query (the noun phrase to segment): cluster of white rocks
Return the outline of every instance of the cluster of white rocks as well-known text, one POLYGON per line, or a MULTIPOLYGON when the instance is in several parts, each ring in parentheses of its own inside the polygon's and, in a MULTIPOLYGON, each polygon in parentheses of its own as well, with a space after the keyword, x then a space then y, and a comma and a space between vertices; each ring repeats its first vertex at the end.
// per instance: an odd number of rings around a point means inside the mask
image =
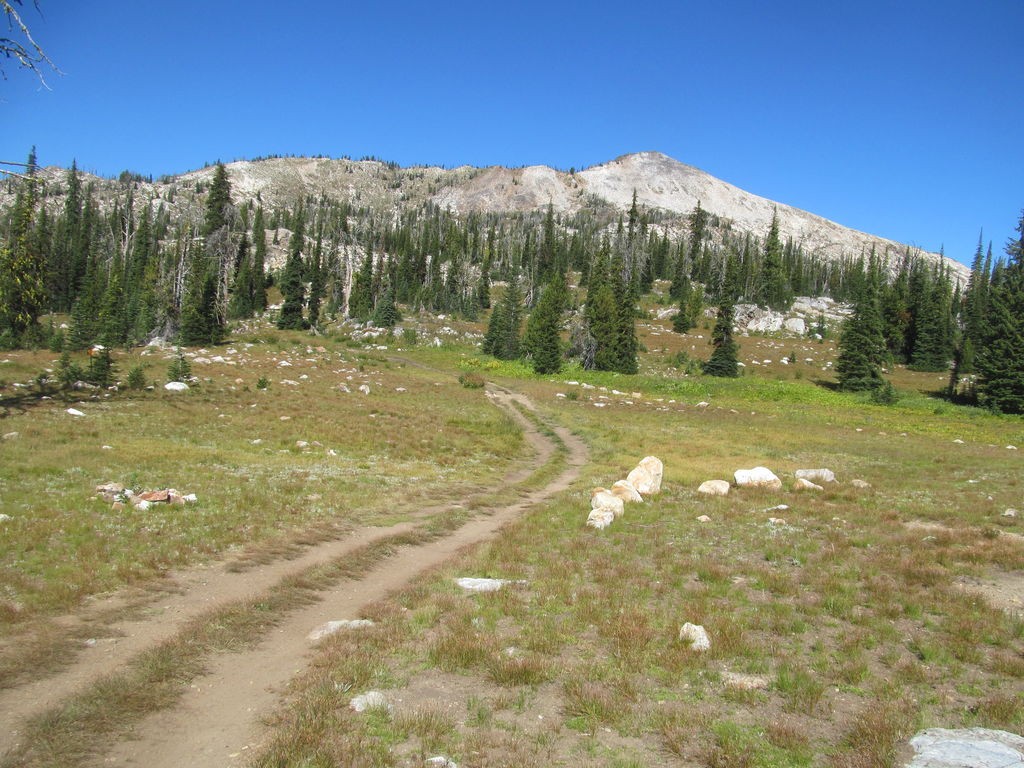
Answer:
MULTIPOLYGON (((782 490, 784 482, 773 472, 764 466, 758 466, 751 469, 739 469, 734 472, 734 483, 736 487, 744 487, 774 491, 782 490)), ((825 485, 837 482, 834 472, 826 468, 800 469, 794 473, 795 480, 792 486, 792 491, 823 491, 825 485)), ((726 496, 733 486, 727 480, 715 479, 703 482, 698 488, 698 493, 710 496, 726 496)), ((858 488, 870 487, 864 481, 856 480, 851 483, 858 488)))
POLYGON ((601 487, 594 488, 591 495, 591 508, 586 525, 601 530, 607 528, 617 518, 623 516, 626 502, 642 502, 644 496, 660 493, 663 471, 663 462, 654 456, 647 456, 622 480, 617 481, 608 489, 601 487))
POLYGON ((137 492, 117 482, 108 482, 95 486, 96 498, 111 504, 111 510, 116 511, 124 510, 129 505, 137 510, 142 511, 149 510, 154 504, 181 505, 197 502, 197 496, 193 493, 182 493, 172 488, 137 492))

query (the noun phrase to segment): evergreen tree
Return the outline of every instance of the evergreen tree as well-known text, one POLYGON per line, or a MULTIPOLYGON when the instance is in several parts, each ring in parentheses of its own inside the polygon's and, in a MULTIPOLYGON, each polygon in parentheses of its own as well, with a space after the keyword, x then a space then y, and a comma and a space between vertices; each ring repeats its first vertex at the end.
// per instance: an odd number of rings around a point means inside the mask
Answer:
POLYGON ((244 232, 239 247, 237 262, 238 264, 235 274, 228 310, 228 316, 235 319, 247 318, 252 317, 254 312, 255 294, 257 289, 255 276, 253 270, 252 260, 249 253, 248 239, 244 232))
POLYGON ((635 374, 638 370, 638 352, 639 344, 636 333, 635 321, 637 314, 633 284, 622 275, 621 259, 617 257, 613 262, 611 279, 613 280, 616 311, 616 325, 614 357, 615 361, 613 370, 627 374, 635 374))
POLYGON ((395 302, 395 291, 389 283, 384 290, 383 295, 374 310, 372 320, 375 326, 383 328, 392 328, 402 319, 395 302))
POLYGON ((253 232, 253 245, 252 284, 253 288, 252 299, 252 312, 257 313, 265 312, 267 305, 265 264, 266 266, 266 237, 262 204, 257 209, 254 217, 253 232))
POLYGON ((679 311, 673 319, 673 330, 683 335, 696 326, 703 308, 702 294, 701 289, 697 288, 688 279, 682 283, 679 293, 679 311))
POLYGON ((301 208, 297 211, 289 244, 289 254, 280 278, 280 288, 283 300, 277 323, 278 329, 303 330, 310 326, 303 316, 305 301, 305 270, 302 257, 302 250, 305 244, 304 225, 304 214, 301 208))
POLYGON ((739 377, 738 355, 739 347, 733 336, 734 310, 734 302, 731 297, 732 289, 727 287, 723 292, 724 296, 720 302, 711 340, 713 350, 710 359, 702 365, 703 374, 719 377, 739 377))
POLYGON ((504 306, 500 301, 492 311, 489 320, 487 330, 484 337, 481 348, 484 353, 497 357, 501 348, 501 344, 507 333, 507 324, 504 312, 504 306))
POLYGON ((495 354, 499 359, 510 360, 516 359, 520 356, 521 334, 523 311, 523 297, 517 279, 514 275, 508 283, 505 293, 501 300, 504 331, 498 342, 495 354))
POLYGON ((231 203, 231 194, 230 183, 227 176, 226 167, 219 161, 215 168, 214 175, 206 204, 204 222, 202 233, 203 237, 208 237, 221 228, 227 225, 227 210, 231 203))
POLYGON ((1004 413, 1024 414, 1024 212, 1016 227, 1021 236, 1009 242, 1006 249, 1009 259, 1005 267, 995 276, 989 289, 987 321, 981 345, 976 357, 976 368, 978 375, 977 391, 980 404, 1004 413))
POLYGON ((559 331, 567 293, 564 276, 556 273, 553 279, 543 291, 539 300, 528 320, 523 340, 523 350, 530 358, 534 371, 541 374, 557 373, 562 367, 562 355, 559 331))
POLYGON ((33 222, 38 196, 38 184, 35 148, 29 154, 25 175, 20 181, 10 220, 10 233, 8 242, 0 245, 0 334, 8 334, 12 342, 18 343, 27 330, 35 324, 46 303, 45 285, 46 273, 46 259, 34 237, 33 222))
POLYGON ((838 346, 839 355, 835 366, 840 388, 847 391, 876 390, 884 384, 880 368, 887 357, 878 302, 878 290, 877 273, 872 269, 855 302, 852 315, 845 321, 838 346))
POLYGON ((773 209, 773 216, 768 235, 766 239, 760 279, 755 295, 755 302, 761 304, 777 311, 787 311, 792 301, 792 292, 783 261, 783 250, 779 237, 779 225, 777 211, 773 209))
POLYGON ((373 270, 373 259, 372 252, 369 248, 358 273, 356 273, 349 301, 349 314, 352 318, 362 321, 368 320, 373 310, 373 296, 372 292, 373 270))

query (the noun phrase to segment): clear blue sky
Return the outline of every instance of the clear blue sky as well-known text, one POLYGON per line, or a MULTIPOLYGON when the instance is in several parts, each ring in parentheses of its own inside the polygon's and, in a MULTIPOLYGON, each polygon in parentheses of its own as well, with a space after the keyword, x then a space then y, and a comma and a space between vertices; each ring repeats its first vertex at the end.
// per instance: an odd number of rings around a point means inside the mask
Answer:
POLYGON ((208 162, 275 154, 372 155, 402 164, 545 165, 582 168, 634 151, 659 150, 749 191, 826 216, 839 223, 970 261, 981 229, 1000 255, 1024 207, 1024 45, 1024 3, 1020 0, 823 0, 628 2, 409 2, 153 0, 40 0, 42 18, 26 0, 23 16, 64 76, 49 75, 50 91, 6 63, 8 79, 0 82, 0 160, 22 160, 35 143, 42 164, 70 165, 111 176, 125 169, 156 176, 193 169, 208 162))

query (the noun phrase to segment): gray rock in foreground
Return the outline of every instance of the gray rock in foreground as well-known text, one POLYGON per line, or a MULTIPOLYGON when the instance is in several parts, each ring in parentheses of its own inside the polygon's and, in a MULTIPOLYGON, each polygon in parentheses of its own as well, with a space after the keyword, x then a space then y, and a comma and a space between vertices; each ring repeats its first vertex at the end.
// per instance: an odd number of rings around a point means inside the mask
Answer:
POLYGON ((936 728, 921 731, 911 739, 911 745, 917 754, 904 768, 1024 768, 1024 738, 1009 732, 977 728, 955 730, 936 728))

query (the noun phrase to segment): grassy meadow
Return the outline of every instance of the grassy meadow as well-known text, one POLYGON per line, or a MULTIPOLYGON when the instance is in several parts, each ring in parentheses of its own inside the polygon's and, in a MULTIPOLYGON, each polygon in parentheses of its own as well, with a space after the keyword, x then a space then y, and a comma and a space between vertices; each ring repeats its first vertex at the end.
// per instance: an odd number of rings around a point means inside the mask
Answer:
POLYGON ((529 453, 514 423, 456 377, 470 372, 531 397, 544 421, 564 425, 587 441, 591 458, 576 486, 530 512, 494 540, 365 613, 377 625, 322 641, 310 668, 294 681, 255 766, 412 766, 441 753, 462 766, 894 766, 906 755, 905 740, 920 727, 984 726, 1024 731, 1024 609, 1013 600, 1024 593, 1024 523, 1003 511, 1024 508, 1024 450, 1024 421, 952 405, 933 396, 945 377, 897 369, 891 376, 902 398, 888 407, 833 390, 834 343, 755 337, 741 339, 744 376, 720 381, 686 373, 685 357, 707 357, 707 328, 682 337, 655 323, 642 325, 641 373, 631 377, 570 369, 549 378, 480 356, 470 345, 365 348, 341 334, 320 338, 271 332, 237 336, 222 348, 191 352, 195 385, 186 394, 163 391, 169 351, 117 353, 120 372, 141 361, 156 390, 15 400, 56 356, 45 352, 0 354, 6 409, 0 433, 19 433, 0 442, 0 509, 11 517, 0 527, 0 669, 19 663, 18 642, 100 591, 156 583, 167 570, 231 553, 287 551, 290 542, 342 535, 351 527, 395 521, 438 502, 488 490, 529 453), (591 488, 620 480, 646 454, 665 463, 662 493, 637 505, 602 533, 585 527, 591 488), (105 481, 198 494, 195 505, 118 511, 92 498, 94 485, 105 481), (786 484, 779 493, 734 489, 726 498, 701 498, 697 485, 759 464, 771 468, 786 484), (840 481, 821 492, 790 491, 796 468, 832 468, 840 481), (457 576, 490 576, 523 581, 491 594, 466 594, 453 583, 457 576), (684 621, 706 626, 712 648, 699 654, 677 638, 684 621), (382 690, 392 708, 357 714, 348 708, 354 694, 382 690))

